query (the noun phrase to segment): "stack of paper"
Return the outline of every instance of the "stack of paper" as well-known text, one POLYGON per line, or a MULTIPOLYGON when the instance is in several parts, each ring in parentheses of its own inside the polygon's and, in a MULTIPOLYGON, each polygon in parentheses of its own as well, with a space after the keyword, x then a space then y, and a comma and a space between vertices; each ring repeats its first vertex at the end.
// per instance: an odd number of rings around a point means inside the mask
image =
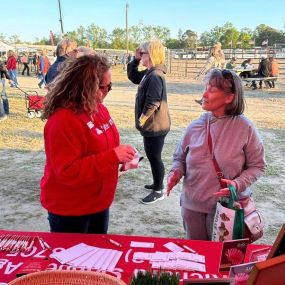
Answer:
POLYGON ((82 243, 81 243, 69 248, 64 250, 60 252, 50 255, 57 260, 62 264, 66 264, 79 267, 84 267, 84 268, 100 270, 109 271, 113 271, 117 264, 123 252, 115 250, 109 249, 100 248, 92 246, 82 243))
POLYGON ((206 272, 205 261, 205 256, 197 254, 186 252, 156 252, 152 253, 136 252, 134 255, 134 259, 144 260, 148 260, 152 265, 153 269, 159 268, 166 269, 178 270, 195 271, 206 272))

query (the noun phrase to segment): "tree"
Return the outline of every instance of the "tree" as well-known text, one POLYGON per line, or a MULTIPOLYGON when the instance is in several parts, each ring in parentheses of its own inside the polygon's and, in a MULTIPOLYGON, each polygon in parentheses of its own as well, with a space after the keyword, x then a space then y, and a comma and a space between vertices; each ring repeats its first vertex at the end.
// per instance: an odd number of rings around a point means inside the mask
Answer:
POLYGON ((197 34, 193 31, 189 29, 185 31, 182 35, 182 41, 185 48, 192 48, 192 49, 196 47, 197 39, 198 39, 197 34))
POLYGON ((285 37, 284 33, 268 26, 264 24, 260 24, 262 25, 257 26, 254 32, 254 35, 256 39, 256 45, 262 45, 262 43, 264 40, 268 40, 268 45, 273 45, 276 43, 285 43, 285 37))
POLYGON ((146 25, 148 26, 143 26, 142 31, 144 40, 148 41, 154 38, 156 38, 160 39, 162 43, 165 43, 166 41, 170 36, 170 31, 168 28, 160 26, 156 26, 146 25))
POLYGON ((18 35, 13 35, 9 37, 9 42, 12 44, 16 44, 21 43, 20 36, 18 35))
POLYGON ((104 28, 100 28, 100 27, 94 24, 92 24, 88 27, 87 32, 91 37, 92 38, 91 43, 90 42, 92 48, 105 48, 107 45, 107 40, 108 36, 107 32, 104 28))
POLYGON ((228 22, 222 27, 221 26, 222 34, 219 40, 221 43, 223 48, 227 48, 236 47, 240 34, 238 30, 234 27, 232 23, 228 22))
POLYGON ((77 43, 78 39, 77 32, 76 31, 73 31, 65 33, 64 37, 65 37, 73 41, 76 41, 77 43))
POLYGON ((170 38, 166 40, 165 44, 168 49, 182 49, 184 48, 184 44, 181 40, 172 38, 170 38))
POLYGON ((77 41, 78 46, 82 46, 86 45, 87 41, 87 35, 88 37, 86 30, 83 26, 79 26, 76 31, 77 41))
POLYGON ((130 27, 128 31, 129 33, 129 49, 131 50, 135 50, 135 49, 143 40, 143 36, 142 25, 138 24, 140 25, 134 25, 130 27))
POLYGON ((243 28, 240 33, 239 40, 240 41, 242 42, 242 47, 247 49, 252 47, 253 45, 253 41, 255 44, 255 40, 253 36, 253 32, 249 29, 247 28, 243 28))
POLYGON ((120 28, 117 28, 113 30, 111 36, 110 34, 111 46, 114 49, 124 49, 126 48, 125 35, 125 30, 120 28))

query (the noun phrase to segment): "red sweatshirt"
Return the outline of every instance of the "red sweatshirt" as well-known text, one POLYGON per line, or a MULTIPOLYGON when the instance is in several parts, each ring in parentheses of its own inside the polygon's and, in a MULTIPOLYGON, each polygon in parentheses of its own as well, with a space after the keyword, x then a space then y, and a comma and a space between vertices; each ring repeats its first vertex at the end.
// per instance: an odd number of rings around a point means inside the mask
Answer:
POLYGON ((13 56, 12 56, 8 57, 8 58, 6 66, 8 70, 15 70, 16 68, 16 58, 13 56))
POLYGON ((108 112, 104 105, 98 104, 98 113, 93 115, 93 120, 94 124, 89 125, 92 129, 77 115, 68 109, 61 109, 55 112, 48 120, 45 126, 44 135, 46 158, 46 163, 44 173, 40 183, 41 189, 40 199, 42 204, 49 212, 60 215, 69 216, 78 216, 96 213, 108 209, 113 201, 118 179, 118 170, 119 162, 114 150, 119 144, 119 133, 108 112))

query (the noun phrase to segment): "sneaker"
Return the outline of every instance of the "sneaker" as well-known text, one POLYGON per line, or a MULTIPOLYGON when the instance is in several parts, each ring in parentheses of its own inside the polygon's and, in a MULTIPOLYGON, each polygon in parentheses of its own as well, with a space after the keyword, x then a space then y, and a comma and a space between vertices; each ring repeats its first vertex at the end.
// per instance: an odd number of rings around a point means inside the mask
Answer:
POLYGON ((145 187, 143 188, 150 190, 154 190, 154 184, 148 184, 143 186, 145 187))
MULTIPOLYGON (((145 187, 144 188, 148 190, 155 190, 154 185, 155 184, 148 184, 143 186, 145 187)), ((163 186, 161 190, 165 189, 164 188, 164 186, 163 186)))
POLYGON ((165 197, 164 193, 162 192, 164 191, 152 191, 150 194, 141 200, 141 203, 148 205, 148 204, 152 204, 160 200, 163 200, 165 197))

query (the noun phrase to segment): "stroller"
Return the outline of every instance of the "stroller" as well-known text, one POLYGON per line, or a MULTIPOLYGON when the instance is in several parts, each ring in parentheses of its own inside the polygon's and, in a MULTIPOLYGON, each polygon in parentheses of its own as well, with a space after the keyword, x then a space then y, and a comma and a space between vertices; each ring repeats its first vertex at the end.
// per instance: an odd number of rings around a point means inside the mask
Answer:
POLYGON ((15 88, 19 89, 22 93, 24 93, 27 111, 27 114, 28 118, 40 118, 42 114, 43 108, 44 110, 44 105, 45 97, 43 96, 38 95, 37 91, 29 91, 30 94, 18 87, 15 88))

